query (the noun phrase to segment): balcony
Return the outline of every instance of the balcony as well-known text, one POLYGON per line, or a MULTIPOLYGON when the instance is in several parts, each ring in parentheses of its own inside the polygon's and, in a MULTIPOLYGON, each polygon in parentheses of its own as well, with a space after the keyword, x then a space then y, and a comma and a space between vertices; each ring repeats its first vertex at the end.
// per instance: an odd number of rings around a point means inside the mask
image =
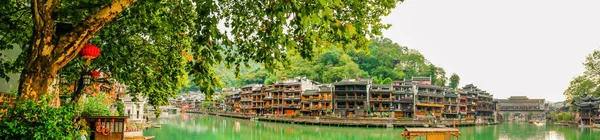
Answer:
POLYGON ((454 101, 450 101, 452 102, 444 102, 444 104, 449 105, 457 105, 458 103, 454 101))
POLYGON ((302 98, 299 96, 284 96, 284 98, 283 96, 284 100, 299 100, 302 98))
POLYGON ((414 111, 413 108, 407 107, 403 107, 405 108, 395 108, 394 111, 409 112, 413 112, 414 111))
POLYGON ((341 87, 343 88, 337 88, 334 90, 339 91, 365 91, 366 90, 366 86, 365 88, 347 88, 341 87))
POLYGON ((366 97, 364 96, 340 96, 336 97, 336 100, 366 100, 366 97))
POLYGON ((377 107, 375 108, 374 106, 373 110, 376 111, 390 111, 392 110, 388 107, 377 107))
POLYGON ((330 96, 322 96, 318 98, 318 100, 325 101, 329 101, 333 98, 330 96))
POLYGON ((359 106, 349 105, 347 106, 338 106, 337 110, 338 109, 364 109, 364 106, 359 106))
POLYGON ((396 101, 396 102, 403 103, 413 103, 414 101, 414 99, 410 97, 403 97, 405 98, 400 98, 397 100, 396 101))
POLYGON ((456 114, 459 112, 456 110, 445 110, 441 113, 448 114, 456 114))
POLYGON ((294 108, 299 109, 302 107, 299 105, 293 104, 290 104, 282 106, 285 108, 294 108))
POLYGON ((370 98, 370 101, 387 102, 392 101, 392 99, 390 98, 374 97, 370 98))

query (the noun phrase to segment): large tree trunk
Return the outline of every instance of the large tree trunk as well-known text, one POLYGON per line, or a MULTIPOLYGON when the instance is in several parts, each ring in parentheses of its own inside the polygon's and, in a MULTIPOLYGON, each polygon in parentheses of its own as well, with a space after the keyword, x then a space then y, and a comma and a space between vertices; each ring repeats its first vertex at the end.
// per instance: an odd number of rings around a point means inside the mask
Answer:
POLYGON ((55 22, 52 17, 52 14, 59 4, 61 0, 32 0, 31 5, 34 26, 32 43, 31 47, 27 50, 28 56, 26 60, 26 64, 21 75, 19 85, 19 99, 32 99, 37 100, 42 95, 52 91, 47 90, 52 85, 53 78, 60 69, 77 56, 78 53, 94 34, 106 24, 116 17, 119 13, 137 0, 114 0, 109 4, 105 6, 75 26, 73 30, 61 35, 55 34, 55 22))

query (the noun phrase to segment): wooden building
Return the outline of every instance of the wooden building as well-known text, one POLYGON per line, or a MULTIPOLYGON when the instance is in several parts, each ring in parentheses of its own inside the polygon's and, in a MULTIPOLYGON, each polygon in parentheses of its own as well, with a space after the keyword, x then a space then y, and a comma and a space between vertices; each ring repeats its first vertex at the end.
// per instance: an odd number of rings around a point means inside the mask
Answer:
POLYGON ((458 102, 459 104, 459 111, 458 115, 460 119, 466 119, 467 116, 468 96, 467 92, 463 90, 459 90, 457 91, 459 98, 458 102))
POLYGON ((444 91, 444 108, 442 113, 442 117, 448 119, 458 119, 459 117, 459 103, 458 96, 453 90, 449 88, 445 88, 444 91))
POLYGON ((262 85, 258 85, 254 87, 253 86, 252 93, 252 107, 251 107, 253 111, 251 112, 258 114, 265 114, 266 112, 265 107, 265 103, 264 99, 266 95, 265 90, 267 88, 262 85))
POLYGON ((398 103, 393 101, 393 89, 391 83, 390 85, 380 84, 373 84, 370 86, 369 93, 369 105, 371 109, 372 114, 377 116, 384 117, 392 117, 392 110, 398 103))
POLYGON ((475 119, 477 103, 478 100, 477 93, 479 89, 477 89, 477 87, 472 84, 468 84, 462 88, 467 94, 467 101, 466 99, 467 107, 467 111, 466 120, 473 120, 475 119))
POLYGON ((289 79, 284 78, 270 86, 266 90, 269 94, 263 99, 267 100, 266 103, 270 105, 267 109, 269 113, 279 115, 293 116, 297 112, 299 113, 301 109, 301 96, 303 92, 310 89, 314 89, 316 84, 314 81, 304 78, 297 77, 289 79))
POLYGON ((370 80, 362 79, 354 80, 356 79, 346 79, 339 82, 334 83, 334 112, 341 117, 361 117, 365 115, 365 108, 369 107, 369 100, 368 98, 369 94, 369 90, 370 80))
POLYGON ((252 114, 256 114, 257 113, 255 109, 254 110, 253 98, 255 94, 253 93, 256 93, 256 95, 260 95, 262 86, 262 84, 250 84, 245 86, 244 85, 241 89, 240 98, 240 106, 242 113, 252 114))
POLYGON ((301 111, 303 116, 318 116, 319 114, 319 107, 320 107, 318 103, 319 94, 317 93, 318 89, 308 89, 310 90, 306 90, 302 93, 301 102, 302 106, 301 107, 301 111))
POLYGON ((575 112, 576 110, 575 118, 578 122, 580 126, 584 127, 589 126, 600 125, 600 97, 587 96, 585 97, 581 97, 573 99, 574 100, 570 103, 573 105, 575 112))
POLYGON ((393 109, 393 117, 396 118, 413 118, 414 114, 414 91, 412 85, 412 84, 407 85, 404 81, 394 81, 393 84, 393 100, 396 104, 393 109))
POLYGON ((427 117, 425 116, 431 115, 437 118, 441 118, 442 113, 444 106, 444 101, 443 88, 435 85, 431 85, 431 77, 414 77, 409 81, 405 82, 405 84, 412 84, 416 96, 415 103, 416 106, 415 111, 415 117, 420 118, 427 117))
POLYGON ((485 91, 480 91, 478 95, 478 100, 476 108, 476 116, 484 121, 489 122, 494 122, 495 120, 494 114, 495 110, 495 105, 493 102, 493 95, 492 95, 485 91))

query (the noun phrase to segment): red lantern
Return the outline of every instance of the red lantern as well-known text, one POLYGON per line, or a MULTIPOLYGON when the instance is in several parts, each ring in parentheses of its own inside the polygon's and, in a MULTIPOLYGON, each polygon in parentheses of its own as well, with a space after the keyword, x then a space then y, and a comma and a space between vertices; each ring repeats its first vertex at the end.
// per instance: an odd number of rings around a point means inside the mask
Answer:
POLYGON ((92 44, 85 44, 83 48, 80 52, 80 54, 83 58, 88 59, 92 59, 96 58, 100 55, 100 51, 98 47, 92 44))
POLYGON ((96 71, 92 71, 90 74, 92 77, 97 78, 100 76, 100 72, 96 71))
POLYGON ((93 59, 97 58, 100 54, 100 49, 96 46, 92 44, 85 44, 81 51, 80 49, 79 55, 80 54, 82 58, 86 59, 86 64, 90 65, 89 64, 91 59, 93 59))

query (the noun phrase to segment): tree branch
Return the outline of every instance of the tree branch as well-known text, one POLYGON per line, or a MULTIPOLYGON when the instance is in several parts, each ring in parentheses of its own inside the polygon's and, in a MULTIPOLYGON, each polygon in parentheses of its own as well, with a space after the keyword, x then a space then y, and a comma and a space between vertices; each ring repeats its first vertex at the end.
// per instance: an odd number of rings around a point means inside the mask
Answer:
POLYGON ((83 21, 76 25, 73 30, 65 35, 60 37, 59 44, 53 53, 55 54, 56 58, 55 64, 61 67, 65 66, 69 61, 76 57, 78 52, 82 49, 84 44, 88 42, 95 33, 101 29, 104 25, 112 20, 121 12, 132 4, 138 0, 114 0, 108 5, 107 5, 95 13, 89 16, 83 21))

